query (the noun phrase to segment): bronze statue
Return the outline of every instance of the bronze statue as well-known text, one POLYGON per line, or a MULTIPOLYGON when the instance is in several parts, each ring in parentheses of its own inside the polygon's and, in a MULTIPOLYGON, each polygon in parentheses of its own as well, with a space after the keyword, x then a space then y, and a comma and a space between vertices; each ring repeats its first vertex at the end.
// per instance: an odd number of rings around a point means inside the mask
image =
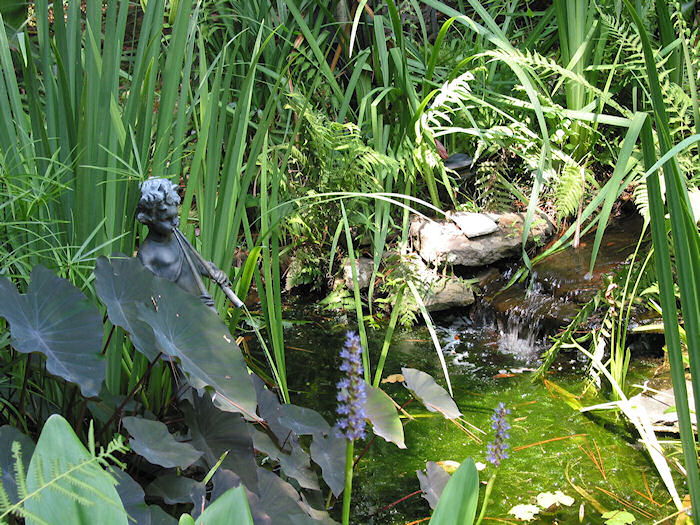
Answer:
POLYGON ((204 259, 192 246, 178 228, 179 222, 177 206, 181 203, 176 191, 177 185, 166 179, 156 178, 144 181, 141 185, 141 196, 137 206, 136 215, 138 221, 146 225, 149 231, 144 242, 140 245, 137 256, 144 266, 156 275, 174 282, 189 293, 200 297, 203 303, 215 310, 213 298, 208 292, 202 280, 201 275, 211 278, 218 284, 235 306, 240 307, 244 305, 232 291, 227 275, 213 263, 204 259))

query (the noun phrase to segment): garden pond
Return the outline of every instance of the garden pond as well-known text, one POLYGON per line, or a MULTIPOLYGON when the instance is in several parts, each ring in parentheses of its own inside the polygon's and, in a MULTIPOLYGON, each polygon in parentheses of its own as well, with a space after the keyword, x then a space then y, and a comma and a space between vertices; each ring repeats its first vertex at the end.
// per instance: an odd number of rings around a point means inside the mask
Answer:
MULTIPOLYGON (((427 327, 396 331, 384 370, 382 388, 411 416, 404 418, 406 450, 378 438, 356 445, 356 453, 363 453, 357 464, 353 492, 353 522, 370 524, 419 523, 430 516, 430 506, 421 496, 416 470, 426 470, 426 461, 461 461, 469 457, 486 466, 479 476, 484 484, 496 468, 487 461, 487 443, 492 440, 491 415, 500 402, 510 410, 510 457, 501 463, 484 522, 506 523, 518 521, 508 512, 518 504, 535 504, 538 493, 561 491, 575 500, 572 505, 535 518, 535 523, 604 523, 603 512, 619 510, 632 513, 638 523, 653 523, 675 512, 671 498, 635 432, 622 415, 609 411, 580 412, 578 408, 603 403, 607 399, 590 391, 583 396, 587 365, 584 357, 564 352, 541 380, 531 380, 545 344, 547 313, 556 310, 561 319, 569 319, 574 295, 579 303, 592 295, 602 274, 620 265, 637 240, 623 229, 608 234, 592 279, 582 279, 587 270, 589 249, 585 244, 576 252, 564 252, 537 268, 541 276, 530 292, 509 290, 499 299, 492 293, 491 302, 472 309, 471 316, 457 312, 435 317, 436 327, 451 380, 456 402, 463 415, 463 427, 423 408, 401 384, 401 367, 415 368, 431 374, 444 387, 443 373, 427 327)), ((334 420, 336 382, 339 378, 339 354, 348 327, 342 319, 332 318, 314 307, 295 305, 285 315, 298 321, 286 330, 288 380, 293 403, 318 409, 330 422, 334 420)), ((662 339, 636 348, 627 379, 629 385, 641 384, 663 364, 662 339)), ((381 347, 384 331, 368 332, 371 352, 381 347)), ((493 283, 508 277, 506 270, 491 280, 491 291, 497 288, 493 283)), ((677 473, 676 482, 681 495, 685 493, 682 476, 677 473)))

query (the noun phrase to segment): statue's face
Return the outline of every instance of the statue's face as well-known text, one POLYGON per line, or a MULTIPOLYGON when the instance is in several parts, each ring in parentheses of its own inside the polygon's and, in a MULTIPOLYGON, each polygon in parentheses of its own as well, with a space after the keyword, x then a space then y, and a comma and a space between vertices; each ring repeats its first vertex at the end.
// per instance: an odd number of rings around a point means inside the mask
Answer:
POLYGON ((177 214, 178 212, 176 204, 169 204, 162 202, 154 208, 151 224, 149 224, 149 228, 162 235, 167 236, 179 225, 179 220, 177 214))

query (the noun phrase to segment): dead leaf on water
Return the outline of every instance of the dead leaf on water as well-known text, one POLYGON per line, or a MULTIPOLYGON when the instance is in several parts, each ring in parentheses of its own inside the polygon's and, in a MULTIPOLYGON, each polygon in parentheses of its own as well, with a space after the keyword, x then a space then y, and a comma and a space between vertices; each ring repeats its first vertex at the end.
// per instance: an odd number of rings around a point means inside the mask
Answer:
POLYGON ((404 376, 401 374, 392 374, 381 380, 381 384, 389 383, 405 382, 404 376))

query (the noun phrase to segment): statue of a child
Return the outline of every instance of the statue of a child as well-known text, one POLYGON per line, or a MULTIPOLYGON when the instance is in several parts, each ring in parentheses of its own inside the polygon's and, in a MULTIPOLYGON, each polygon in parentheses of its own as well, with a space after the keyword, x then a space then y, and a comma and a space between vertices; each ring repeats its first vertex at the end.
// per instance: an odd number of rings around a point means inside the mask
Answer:
POLYGON ((183 251, 189 249, 189 245, 184 245, 177 237, 175 230, 179 224, 177 207, 181 202, 176 190, 177 186, 167 179, 155 178, 144 181, 141 185, 141 196, 137 206, 136 215, 138 221, 146 225, 149 230, 145 240, 140 245, 137 256, 144 266, 156 275, 174 282, 188 293, 199 296, 203 303, 214 310, 214 300, 203 285, 200 276, 194 274, 193 269, 200 274, 211 278, 219 284, 225 285, 229 284, 227 275, 212 263, 207 261, 208 269, 197 258, 183 251))

